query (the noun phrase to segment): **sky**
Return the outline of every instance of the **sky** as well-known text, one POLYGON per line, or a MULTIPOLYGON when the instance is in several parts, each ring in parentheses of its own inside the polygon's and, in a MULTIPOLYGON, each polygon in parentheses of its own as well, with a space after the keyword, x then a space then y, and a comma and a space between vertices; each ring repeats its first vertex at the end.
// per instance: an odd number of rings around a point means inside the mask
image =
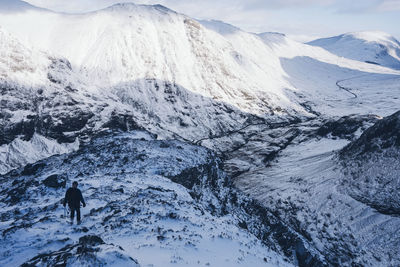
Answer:
POLYGON ((387 32, 400 40, 400 0, 200 0, 137 0, 133 1, 119 0, 25 0, 33 5, 63 12, 74 13, 86 12, 104 8, 116 3, 127 2, 133 2, 137 4, 161 4, 176 11, 197 19, 212 19, 224 21, 247 31, 258 33, 263 32, 281 32, 298 41, 309 41, 316 38, 333 36, 348 32, 371 30, 375 30, 387 32))

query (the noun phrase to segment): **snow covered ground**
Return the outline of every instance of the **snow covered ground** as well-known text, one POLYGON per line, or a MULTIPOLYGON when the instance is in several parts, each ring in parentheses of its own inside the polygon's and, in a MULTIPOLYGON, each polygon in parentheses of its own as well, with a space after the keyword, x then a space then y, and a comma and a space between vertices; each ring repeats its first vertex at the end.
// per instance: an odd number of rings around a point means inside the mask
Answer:
MULTIPOLYGON (((208 180, 220 178, 211 176, 216 167, 212 153, 206 149, 175 141, 156 141, 148 134, 140 132, 130 134, 108 135, 97 138, 91 143, 70 154, 52 157, 0 177, 1 191, 1 221, 0 230, 2 234, 0 254, 0 266, 14 266, 19 265, 37 256, 36 261, 46 265, 58 255, 63 255, 70 251, 71 246, 79 246, 82 237, 93 235, 103 240, 107 244, 94 248, 98 250, 92 256, 84 254, 79 259, 90 265, 98 263, 117 266, 123 262, 124 266, 136 266, 134 261, 129 261, 129 256, 144 266, 191 266, 200 265, 223 266, 291 266, 283 257, 272 251, 253 235, 238 226, 239 220, 233 214, 218 215, 218 202, 208 202, 208 205, 202 204, 212 200, 213 195, 204 195, 201 203, 193 197, 194 191, 180 184, 173 182, 184 170, 198 169, 200 179, 208 180), (78 180, 88 206, 82 209, 83 221, 81 225, 70 226, 65 218, 61 203, 65 190, 65 184, 70 186, 72 180, 78 180), (46 258, 45 253, 54 255, 46 258)), ((76 253, 59 259, 70 267, 76 264, 76 253)), ((197 183, 194 177, 186 176, 183 184, 197 183)))

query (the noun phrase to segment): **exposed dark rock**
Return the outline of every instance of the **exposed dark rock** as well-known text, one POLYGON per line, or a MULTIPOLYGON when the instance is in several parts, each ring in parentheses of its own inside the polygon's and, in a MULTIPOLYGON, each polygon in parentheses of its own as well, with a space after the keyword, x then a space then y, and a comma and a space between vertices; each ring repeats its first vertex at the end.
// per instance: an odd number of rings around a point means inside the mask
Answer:
POLYGON ((51 175, 44 180, 43 183, 48 187, 57 188, 61 188, 66 186, 66 179, 60 175, 58 174, 53 174, 55 175, 51 175))
POLYGON ((378 152, 384 149, 395 146, 400 147, 400 110, 392 115, 384 118, 368 129, 360 136, 360 138, 346 146, 340 153, 341 157, 352 156, 360 156, 364 154, 374 152, 378 152))
POLYGON ((28 164, 22 169, 21 175, 34 175, 40 170, 47 165, 43 162, 38 162, 40 163, 28 164))
POLYGON ((125 131, 135 130, 139 130, 143 128, 139 127, 132 116, 128 114, 118 114, 114 111, 111 115, 111 117, 108 122, 106 122, 103 126, 103 128, 107 128, 125 131))
POLYGON ((21 265, 22 267, 43 266, 65 266, 69 265, 78 266, 106 266, 108 261, 112 256, 122 262, 123 260, 125 266, 139 266, 138 262, 125 254, 122 248, 113 245, 107 244, 99 237, 94 235, 86 235, 79 238, 79 243, 67 245, 59 250, 47 253, 40 254, 21 265))
POLYGON ((95 235, 86 235, 84 236, 79 238, 79 243, 83 245, 90 245, 92 246, 101 244, 105 244, 105 242, 99 237, 95 235))
POLYGON ((20 202, 21 200, 26 198, 27 190, 29 193, 29 188, 39 186, 39 182, 33 177, 24 177, 24 179, 19 179, 14 180, 11 187, 5 188, 0 193, 1 202, 8 203, 11 205, 15 205, 15 204, 20 202))
POLYGON ((22 136, 23 141, 24 140, 30 140, 34 133, 35 129, 35 120, 31 119, 26 119, 28 120, 23 120, 13 124, 7 124, 0 127, 0 145, 7 144, 11 142, 18 136, 22 136))
POLYGON ((89 119, 93 117, 93 113, 88 113, 81 111, 75 110, 75 112, 67 114, 32 116, 16 123, 6 125, 0 129, 0 145, 9 143, 21 135, 23 140, 30 140, 35 132, 42 135, 56 140, 60 143, 70 143, 74 142, 79 133, 88 123, 89 119), (79 132, 72 135, 66 135, 65 132, 79 132))
POLYGON ((51 63, 49 67, 49 71, 47 75, 47 79, 48 78, 50 82, 57 84, 63 84, 65 79, 64 75, 62 74, 68 73, 72 71, 72 67, 70 63, 67 59, 59 59, 53 58, 51 63))
POLYGON ((333 121, 329 121, 325 122, 323 126, 320 127, 317 131, 317 135, 322 136, 327 136, 329 133, 333 136, 338 137, 344 139, 353 139, 355 132, 359 129, 364 127, 365 123, 374 123, 378 120, 377 116, 371 115, 367 115, 363 116, 359 115, 352 115, 348 116, 345 116, 337 120, 333 121))

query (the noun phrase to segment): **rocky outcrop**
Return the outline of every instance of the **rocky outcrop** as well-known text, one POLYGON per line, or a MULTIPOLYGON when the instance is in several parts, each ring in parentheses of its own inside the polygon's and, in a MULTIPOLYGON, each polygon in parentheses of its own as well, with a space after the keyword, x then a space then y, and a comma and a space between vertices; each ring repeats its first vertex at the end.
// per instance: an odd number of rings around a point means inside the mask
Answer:
POLYGON ((341 157, 343 158, 368 156, 369 153, 376 153, 382 152, 386 149, 393 147, 400 147, 400 110, 390 116, 378 121, 375 125, 366 130, 359 138, 342 149, 340 153, 341 157))
POLYGON ((353 140, 357 131, 360 130, 364 130, 373 123, 374 123, 378 120, 377 116, 373 115, 350 115, 342 117, 337 120, 329 120, 323 123, 323 125, 318 129, 316 133, 317 135, 325 137, 329 135, 340 138, 345 139, 353 140))
POLYGON ((21 265, 22 267, 45 266, 121 266, 140 266, 137 261, 126 254, 123 248, 111 244, 107 244, 99 237, 95 235, 85 235, 80 237, 78 243, 65 246, 59 250, 41 254, 38 255, 21 265))
POLYGON ((359 138, 342 149, 340 153, 340 158, 343 168, 342 186, 345 191, 354 198, 374 208, 382 213, 400 215, 400 197, 398 193, 400 186, 400 181, 398 176, 400 163, 400 111, 392 115, 384 118, 368 129, 359 138))

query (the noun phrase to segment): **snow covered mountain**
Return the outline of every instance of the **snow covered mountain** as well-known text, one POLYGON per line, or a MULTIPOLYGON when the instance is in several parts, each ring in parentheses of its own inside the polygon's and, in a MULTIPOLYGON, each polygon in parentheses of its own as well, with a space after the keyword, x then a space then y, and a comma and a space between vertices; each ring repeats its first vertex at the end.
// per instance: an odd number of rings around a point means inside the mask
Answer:
MULTIPOLYGON (((16 35, 23 43, 33 45, 40 49, 68 59, 73 69, 87 77, 87 82, 104 90, 115 90, 129 86, 132 92, 133 84, 155 79, 182 86, 194 93, 222 102, 229 103, 245 111, 261 114, 265 113, 265 106, 273 109, 296 110, 300 109, 287 99, 281 87, 285 85, 280 78, 278 59, 270 56, 268 50, 263 47, 255 54, 245 50, 243 55, 234 50, 231 44, 219 35, 202 27, 197 21, 161 6, 147 6, 121 3, 97 12, 78 15, 57 14, 50 12, 32 10, 22 13, 6 13, 1 16, 0 23, 6 30, 16 35), (270 60, 260 60, 261 57, 270 60)), ((161 81, 160 88, 164 87, 161 81)))
POLYGON ((258 36, 218 21, 200 22, 161 6, 148 6, 129 4, 118 4, 100 11, 77 15, 61 14, 24 5, 22 10, 1 11, 0 22, 2 34, 2 71, 3 95, 9 101, 3 101, 1 125, 3 129, 1 155, 5 163, 0 166, 3 172, 59 151, 70 151, 74 146, 58 146, 54 141, 71 144, 87 140, 92 133, 109 126, 127 129, 144 128, 163 137, 171 137, 192 141, 220 135, 263 120, 274 121, 290 121, 314 116, 321 113, 337 115, 348 107, 349 92, 345 90, 338 91, 338 83, 357 76, 370 73, 397 73, 377 66, 339 58, 321 49, 295 42, 283 36, 277 38, 275 34, 262 34, 258 36), (27 151, 41 149, 29 141, 34 132, 45 138, 44 149, 33 157, 23 158, 27 151), (332 101, 339 101, 342 106, 332 105, 332 101))
POLYGON ((63 14, 37 8, 21 1, 1 1, 0 6, 0 148, 1 232, 3 237, 0 254, 0 265, 91 264, 153 264, 157 266, 205 264, 216 266, 250 265, 349 266, 398 266, 398 206, 387 203, 397 203, 398 171, 397 136, 398 113, 382 120, 400 108, 400 71, 389 62, 396 57, 395 41, 384 35, 352 34, 369 40, 358 47, 375 47, 374 43, 384 44, 387 53, 379 53, 380 64, 371 64, 371 49, 362 49, 358 57, 344 56, 320 47, 296 42, 279 33, 250 33, 220 21, 199 21, 159 5, 118 4, 105 9, 84 14, 63 14), (85 221, 81 227, 64 227, 63 211, 58 204, 71 180, 78 180, 88 199, 85 221), (379 149, 364 154, 357 150, 370 143, 381 145, 379 149))
POLYGON ((309 42, 308 44, 321 47, 336 55, 373 64, 380 65, 399 70, 400 68, 400 42, 392 36, 383 32, 356 32, 354 33, 348 33, 333 37, 319 39, 309 42))

